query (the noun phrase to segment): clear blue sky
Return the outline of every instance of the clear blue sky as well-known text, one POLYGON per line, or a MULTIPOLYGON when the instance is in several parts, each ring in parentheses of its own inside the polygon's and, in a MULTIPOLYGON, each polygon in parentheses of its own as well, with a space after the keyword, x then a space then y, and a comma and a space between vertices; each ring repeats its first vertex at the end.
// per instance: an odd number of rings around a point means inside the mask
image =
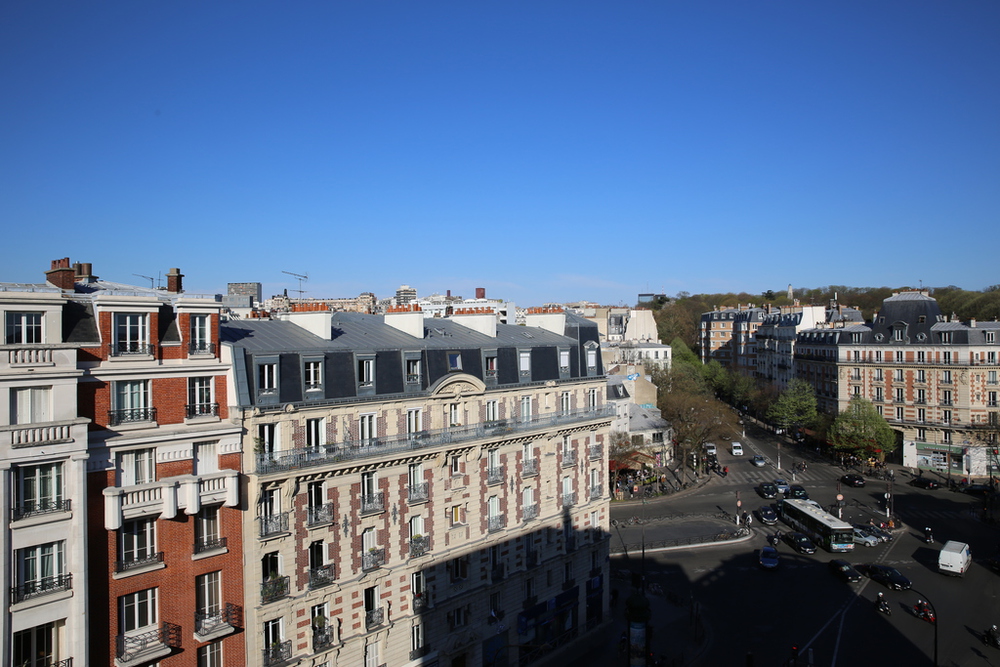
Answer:
POLYGON ((404 282, 419 291, 472 295, 476 286, 523 305, 584 299, 610 304, 633 303, 638 292, 779 291, 786 287, 950 285, 977 290, 996 283, 1000 216, 1000 1, 840 0, 434 2, 430 1, 103 1, 8 0, 0 10, 0 281, 39 282, 53 258, 90 262, 102 278, 138 284, 178 266, 190 291, 223 292, 227 282, 260 281, 267 296, 298 285, 285 271, 309 274, 308 296, 390 295, 404 282))

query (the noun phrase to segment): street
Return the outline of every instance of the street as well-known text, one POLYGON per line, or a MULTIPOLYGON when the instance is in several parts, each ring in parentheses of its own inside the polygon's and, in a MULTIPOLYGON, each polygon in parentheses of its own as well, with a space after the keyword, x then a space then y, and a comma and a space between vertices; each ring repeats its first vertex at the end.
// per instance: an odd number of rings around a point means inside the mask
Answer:
MULTIPOLYGON (((853 524, 885 519, 886 494, 903 526, 894 531, 895 540, 872 547, 857 546, 853 552, 835 555, 820 549, 813 555, 800 555, 783 543, 778 546, 781 562, 775 571, 763 571, 757 563, 757 551, 767 544, 765 535, 788 526, 765 527, 755 520, 753 537, 747 541, 661 551, 647 548, 643 560, 641 544, 652 545, 682 533, 713 531, 722 512, 752 511, 777 501, 761 499, 754 487, 778 477, 804 486, 812 499, 835 512, 839 478, 847 471, 796 445, 781 444, 781 471, 775 470, 778 457, 777 438, 768 432, 748 426, 741 458, 731 455, 728 443, 718 443, 720 464, 729 467, 728 476, 717 476, 697 490, 640 502, 613 503, 612 548, 627 546, 629 554, 612 558, 611 570, 643 571, 653 594, 696 603, 706 637, 696 660, 689 657, 684 664, 717 665, 784 665, 798 647, 798 665, 932 665, 937 641, 938 665, 1000 665, 1000 651, 982 644, 981 631, 1000 620, 1000 576, 981 564, 1000 546, 1000 532, 977 518, 982 499, 944 489, 924 490, 907 485, 910 475, 896 467, 895 484, 868 478, 865 488, 841 486, 843 518, 853 524), (852 585, 833 577, 827 563, 834 558, 843 558, 853 564, 878 563, 895 567, 912 581, 914 590, 894 592, 866 578, 852 585), (969 542, 975 563, 963 579, 937 573, 937 555, 945 540, 969 542), (920 598, 931 602, 938 616, 937 628, 908 612, 920 598), (890 616, 876 612, 874 600, 879 590, 885 593, 894 613, 890 616), (758 468, 749 462, 754 453, 766 457, 768 464, 758 468), (932 527, 936 543, 924 543, 923 527, 932 527), (790 471, 799 462, 806 462, 806 470, 793 476, 790 471)), ((682 638, 664 636, 653 617, 651 635, 665 646, 682 638)), ((654 654, 670 652, 654 647, 654 654)))

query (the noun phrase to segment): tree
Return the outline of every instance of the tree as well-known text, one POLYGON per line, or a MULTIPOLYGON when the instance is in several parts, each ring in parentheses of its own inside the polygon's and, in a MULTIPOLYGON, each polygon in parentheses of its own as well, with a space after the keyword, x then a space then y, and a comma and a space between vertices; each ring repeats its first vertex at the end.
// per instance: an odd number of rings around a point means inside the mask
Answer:
POLYGON ((795 377, 768 410, 767 415, 768 420, 782 428, 788 429, 793 426, 808 426, 815 420, 817 413, 817 403, 813 387, 803 380, 795 377))
POLYGON ((882 453, 894 451, 897 445, 897 437, 895 432, 869 401, 860 396, 853 396, 846 410, 836 417, 829 429, 829 440, 836 449, 882 453))

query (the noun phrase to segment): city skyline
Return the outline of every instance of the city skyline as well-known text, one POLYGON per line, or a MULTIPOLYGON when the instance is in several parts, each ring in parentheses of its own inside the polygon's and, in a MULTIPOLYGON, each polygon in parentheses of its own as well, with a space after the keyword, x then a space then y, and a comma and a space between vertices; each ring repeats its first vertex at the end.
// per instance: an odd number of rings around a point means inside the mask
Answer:
POLYGON ((291 8, 263 3, 102 4, 22 3, 9 7, 0 34, 0 81, 4 88, 0 216, 7 231, 28 230, 0 251, 8 282, 40 282, 52 258, 89 262, 104 279, 143 285, 178 266, 191 293, 225 293, 227 282, 261 281, 265 297, 300 289, 292 273, 309 274, 305 297, 389 296, 401 285, 470 297, 481 286, 488 296, 527 306, 580 300, 630 305, 639 293, 720 293, 834 285, 984 288, 997 282, 989 267, 1000 232, 1000 133, 994 119, 1000 115, 1000 6, 984 1, 961 4, 885 1, 859 5, 638 2, 625 7, 570 3, 470 6, 460 3, 303 3, 291 8))

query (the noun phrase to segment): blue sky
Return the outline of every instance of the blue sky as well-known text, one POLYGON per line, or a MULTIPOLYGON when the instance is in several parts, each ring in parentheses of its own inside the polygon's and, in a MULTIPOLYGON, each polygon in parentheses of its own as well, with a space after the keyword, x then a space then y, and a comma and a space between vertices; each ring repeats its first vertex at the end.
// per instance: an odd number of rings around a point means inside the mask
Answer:
POLYGON ((475 287, 526 306, 585 299, 608 304, 633 303, 638 292, 750 292, 830 285, 985 287, 995 283, 1000 216, 1000 7, 996 0, 609 2, 159 1, 62 2, 11 0, 0 10, 0 202, 2 282, 37 282, 55 257, 90 263, 102 278, 139 284, 179 266, 189 292, 223 292, 227 282, 260 281, 267 295, 299 286, 285 271, 308 274, 307 296, 391 295, 404 282, 419 291, 473 295, 475 287))

